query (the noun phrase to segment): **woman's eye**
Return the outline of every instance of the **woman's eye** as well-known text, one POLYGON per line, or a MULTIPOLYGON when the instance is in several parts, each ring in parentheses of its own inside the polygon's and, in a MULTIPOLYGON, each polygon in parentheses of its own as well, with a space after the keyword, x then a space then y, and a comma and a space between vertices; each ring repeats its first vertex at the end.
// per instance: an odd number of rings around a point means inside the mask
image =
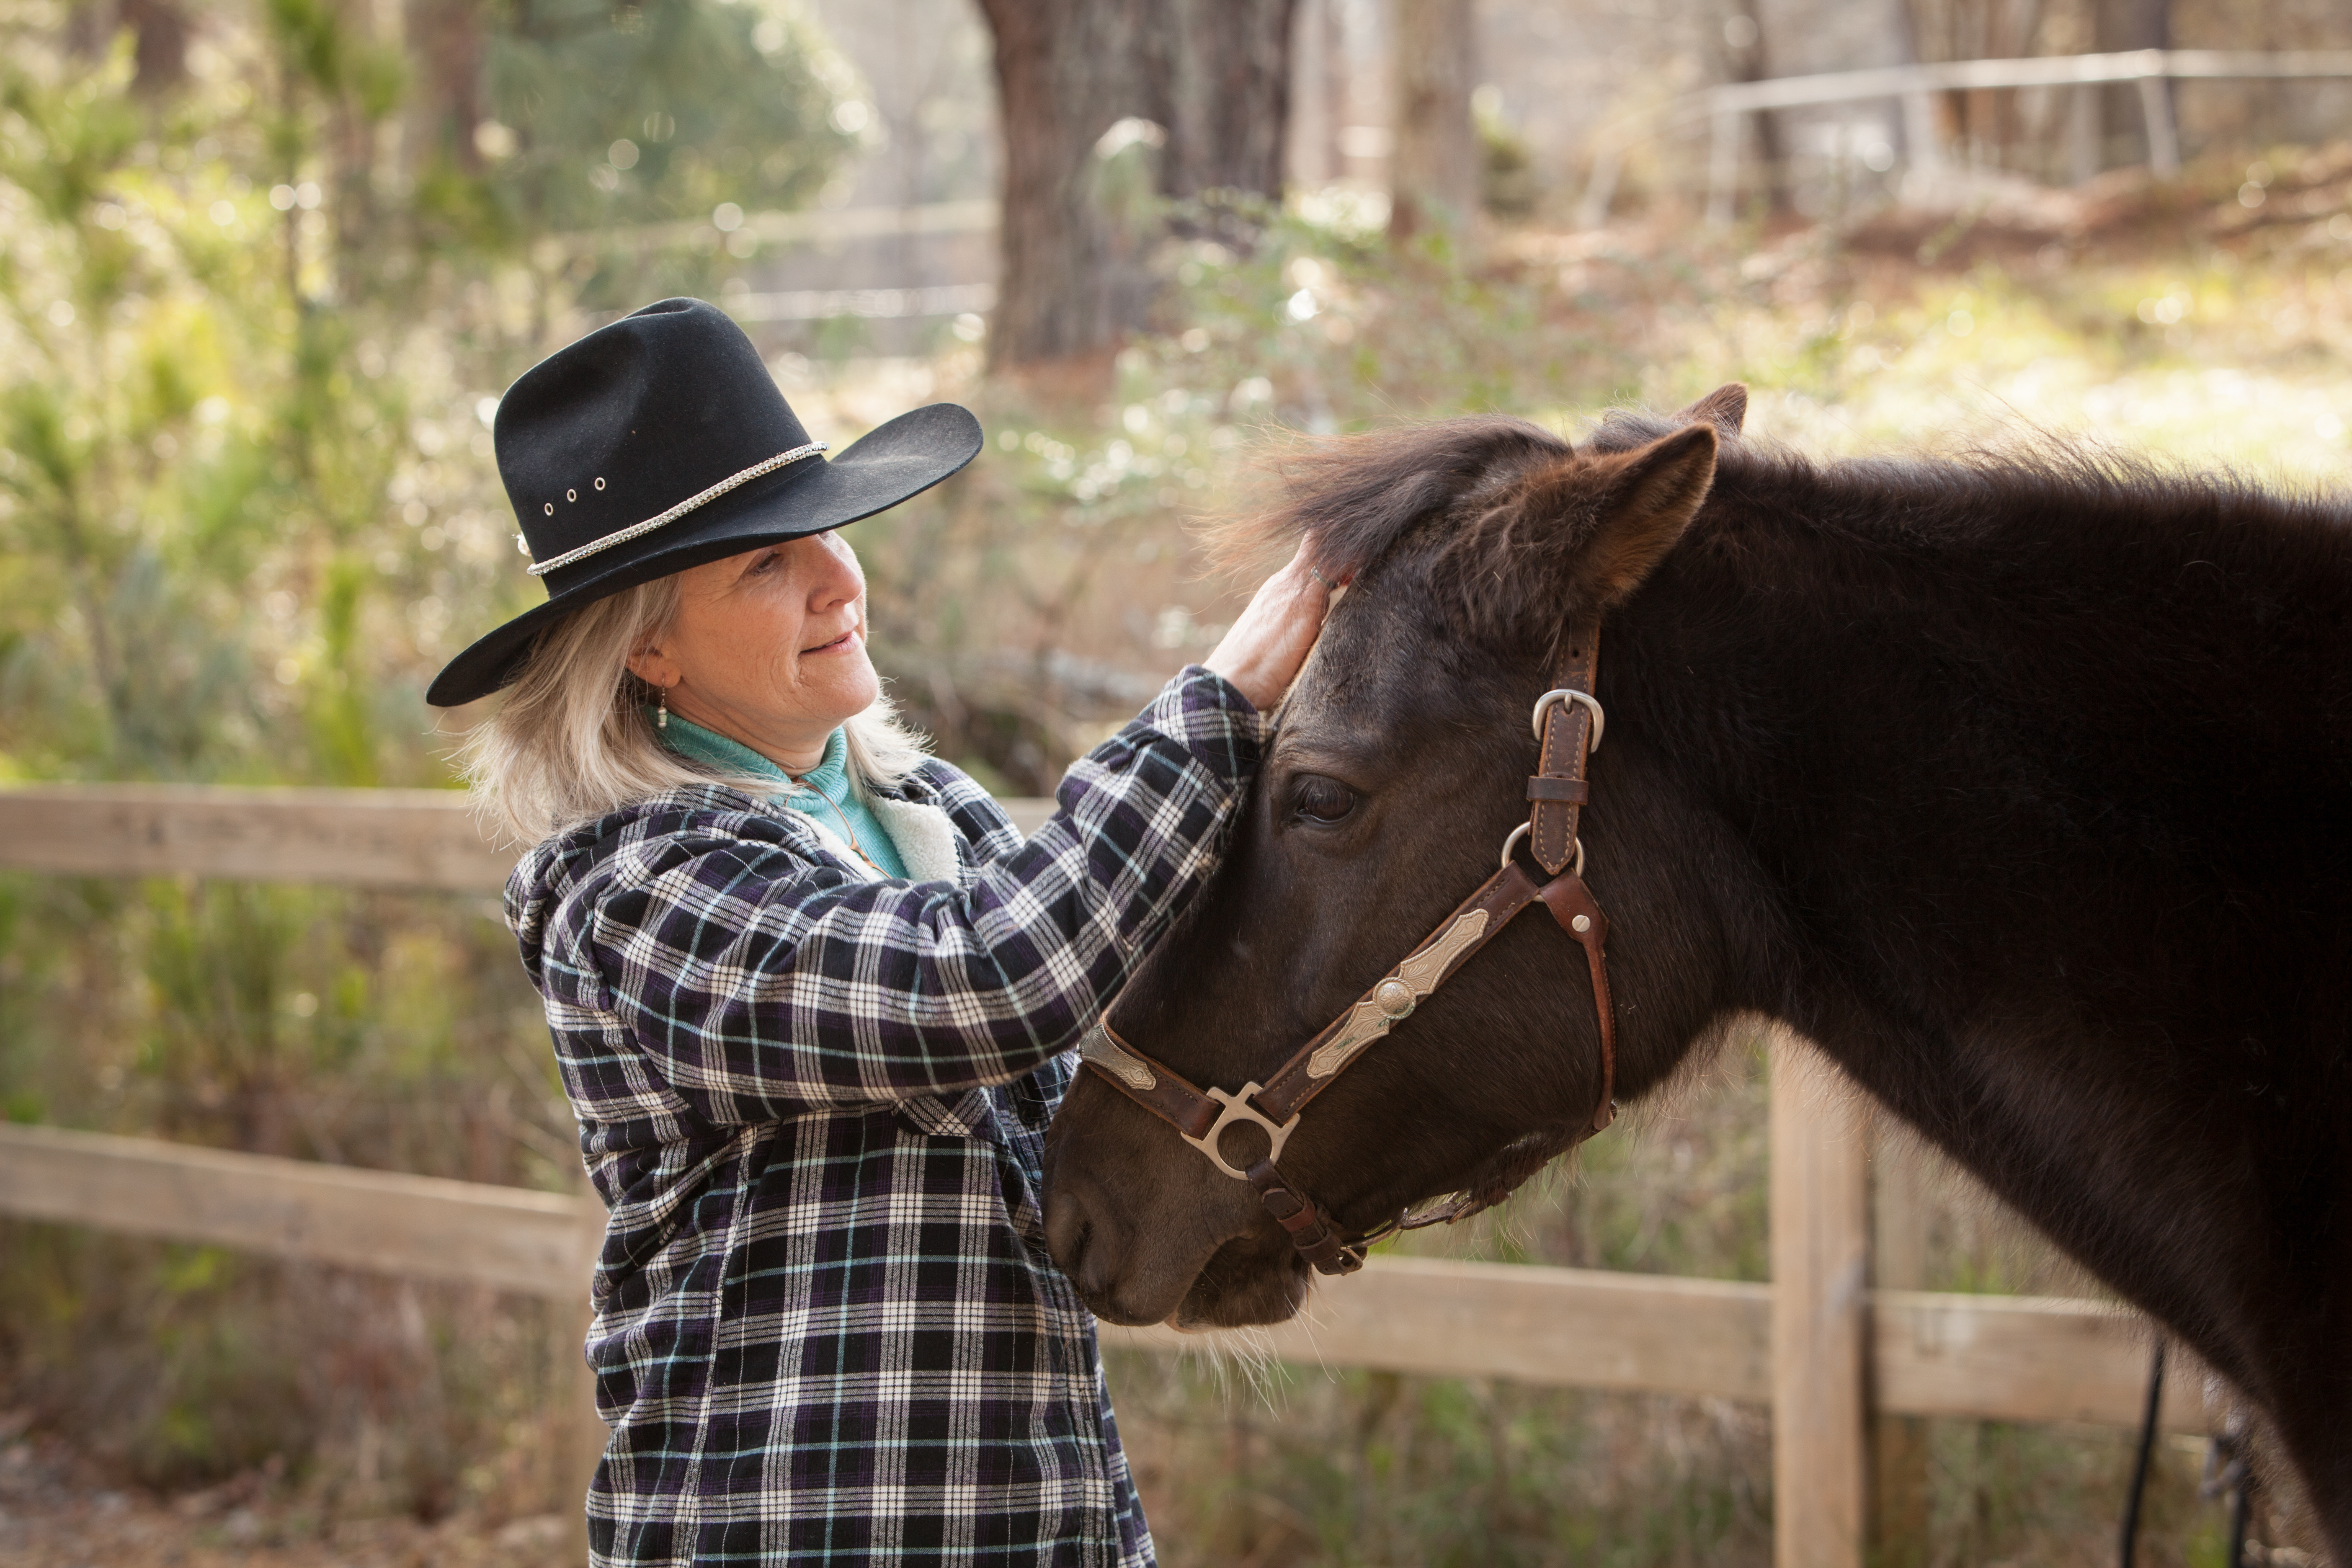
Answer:
POLYGON ((1296 784, 1294 797, 1294 810, 1299 820, 1325 824, 1338 822, 1349 815, 1357 801, 1356 793, 1336 781, 1318 775, 1302 775, 1296 784))

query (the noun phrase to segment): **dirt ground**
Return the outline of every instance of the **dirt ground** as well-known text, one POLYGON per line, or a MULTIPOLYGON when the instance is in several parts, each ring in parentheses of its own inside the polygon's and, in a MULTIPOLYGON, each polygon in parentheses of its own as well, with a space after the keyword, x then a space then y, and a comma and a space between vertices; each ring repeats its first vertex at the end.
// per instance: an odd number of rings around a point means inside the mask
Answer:
POLYGON ((0 1568, 536 1568, 576 1560, 565 1549, 568 1521, 551 1514, 495 1520, 479 1513, 457 1514, 430 1524, 408 1518, 321 1520, 314 1508, 259 1473, 207 1489, 168 1499, 110 1485, 92 1466, 56 1441, 34 1436, 0 1446, 0 1568))

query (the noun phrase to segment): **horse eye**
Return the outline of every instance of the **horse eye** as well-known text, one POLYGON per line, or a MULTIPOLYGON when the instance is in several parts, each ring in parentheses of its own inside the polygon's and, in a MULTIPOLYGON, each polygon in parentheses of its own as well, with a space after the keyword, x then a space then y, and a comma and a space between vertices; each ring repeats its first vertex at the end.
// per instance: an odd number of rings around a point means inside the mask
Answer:
POLYGON ((1301 775, 1295 785, 1294 811, 1301 820, 1322 824, 1335 823, 1345 817, 1353 808, 1357 798, 1353 791, 1327 776, 1301 775))

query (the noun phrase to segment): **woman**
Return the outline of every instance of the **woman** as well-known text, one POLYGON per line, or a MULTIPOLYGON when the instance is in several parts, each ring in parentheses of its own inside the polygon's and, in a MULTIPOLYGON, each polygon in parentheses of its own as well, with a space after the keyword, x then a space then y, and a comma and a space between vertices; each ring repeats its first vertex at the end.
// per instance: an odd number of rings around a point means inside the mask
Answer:
POLYGON ((1270 579, 1204 667, 1181 672, 1134 722, 1071 768, 1055 817, 1024 844, 989 795, 893 722, 866 651, 864 581, 836 528, 937 484, 977 454, 978 424, 951 405, 914 411, 824 462, 739 328, 710 305, 670 300, 593 333, 525 374, 496 416, 498 460, 550 601, 486 637, 441 672, 428 696, 445 707, 513 688, 467 744, 472 783, 533 848, 509 880, 506 910, 547 1014, 591 1174, 611 1210, 587 1350, 612 1436, 588 1499, 593 1560, 614 1564, 838 1561, 1149 1563, 1152 1549, 1117 1438, 1090 1318, 1047 1258, 1039 1209, 1041 1134, 1070 1077, 1072 1042, 1207 875, 1220 829, 1256 763, 1261 728, 1319 630, 1328 593, 1300 563, 1270 579))

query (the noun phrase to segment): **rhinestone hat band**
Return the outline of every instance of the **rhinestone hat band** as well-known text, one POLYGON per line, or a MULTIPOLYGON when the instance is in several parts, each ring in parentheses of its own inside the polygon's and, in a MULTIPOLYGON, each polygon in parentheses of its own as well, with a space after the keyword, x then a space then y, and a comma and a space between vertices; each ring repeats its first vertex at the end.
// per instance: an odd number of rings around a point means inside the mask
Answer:
MULTIPOLYGON (((535 562, 526 568, 528 574, 537 577, 655 531, 748 482, 792 464, 829 450, 827 442, 814 442, 779 454, 727 478, 652 518, 607 535, 544 562, 535 562)), ((517 544, 527 551, 527 542, 519 532, 517 544)))

